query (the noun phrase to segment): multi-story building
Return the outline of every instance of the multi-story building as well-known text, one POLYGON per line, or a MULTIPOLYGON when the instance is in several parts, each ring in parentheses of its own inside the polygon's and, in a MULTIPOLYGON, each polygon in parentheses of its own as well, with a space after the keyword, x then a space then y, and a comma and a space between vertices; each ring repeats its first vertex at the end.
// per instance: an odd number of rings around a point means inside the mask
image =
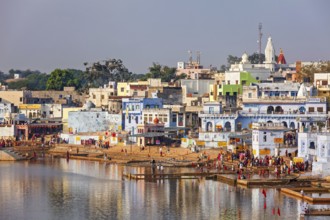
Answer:
POLYGON ((298 156, 303 158, 304 161, 308 160, 312 166, 312 173, 315 175, 320 174, 323 176, 328 176, 330 173, 330 133, 324 129, 326 127, 310 127, 304 131, 299 132, 298 137, 298 156))
POLYGON ((89 91, 89 100, 93 102, 94 103, 96 107, 103 107, 107 109, 109 104, 109 98, 117 95, 117 93, 116 82, 110 82, 107 84, 103 86, 105 87, 95 88, 90 88, 89 91))
POLYGON ((19 113, 23 114, 28 118, 32 119, 33 118, 62 118, 62 105, 60 104, 23 104, 19 105, 19 113))
POLYGON ((282 156, 288 154, 293 154, 297 149, 296 133, 294 129, 289 129, 281 123, 252 123, 252 149, 253 155, 257 157, 269 155, 282 156))
POLYGON ((142 112, 143 109, 158 109, 163 108, 163 106, 162 99, 158 98, 123 98, 122 101, 122 114, 123 130, 130 132, 131 135, 135 134, 136 132, 137 125, 143 123, 142 112))
POLYGON ((4 100, 3 101, 0 97, 0 123, 2 123, 6 120, 4 119, 10 117, 11 113, 14 113, 15 109, 13 104, 4 100))
POLYGON ((0 91, 0 98, 3 100, 15 104, 13 105, 17 107, 21 104, 26 104, 28 99, 32 97, 32 92, 30 91, 25 90, 23 91, 15 91, 8 90, 4 91, 0 91))

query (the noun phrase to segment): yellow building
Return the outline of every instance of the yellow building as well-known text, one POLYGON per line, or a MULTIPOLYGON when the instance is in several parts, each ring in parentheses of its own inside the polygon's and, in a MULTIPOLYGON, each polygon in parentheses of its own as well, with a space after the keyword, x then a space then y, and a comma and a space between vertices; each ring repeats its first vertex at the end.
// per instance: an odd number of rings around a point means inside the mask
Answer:
POLYGON ((117 87, 117 96, 129 96, 129 83, 125 82, 118 82, 117 87))

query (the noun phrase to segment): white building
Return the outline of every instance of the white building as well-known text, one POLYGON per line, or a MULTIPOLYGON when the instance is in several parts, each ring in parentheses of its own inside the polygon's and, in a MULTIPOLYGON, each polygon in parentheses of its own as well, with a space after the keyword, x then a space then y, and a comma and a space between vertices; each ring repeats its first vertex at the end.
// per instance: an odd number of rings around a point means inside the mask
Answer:
POLYGON ((14 107, 12 103, 5 101, 0 98, 0 123, 4 122, 4 119, 9 116, 10 116, 10 114, 14 112, 14 107))
POLYGON ((312 161, 312 171, 313 175, 321 174, 322 176, 326 176, 330 175, 330 133, 325 131, 324 129, 318 128, 314 128, 310 127, 307 132, 300 132, 298 136, 299 137, 298 142, 298 157, 303 157, 305 162, 307 160, 311 163, 312 161))
POLYGON ((314 84, 317 88, 322 87, 328 87, 329 84, 330 86, 330 73, 314 73, 314 84))
POLYGON ((296 143, 296 136, 294 131, 285 127, 284 127, 282 123, 252 123, 252 149, 254 156, 258 157, 267 155, 272 156, 285 155, 286 150, 289 153, 293 153, 297 150, 296 143))
POLYGON ((172 120, 172 114, 171 109, 167 108, 163 108, 159 109, 144 109, 142 110, 143 122, 146 123, 154 123, 154 119, 156 118, 158 119, 160 124, 164 124, 164 127, 170 127, 170 124, 172 120))
POLYGON ((198 117, 199 117, 201 122, 201 126, 198 137, 199 143, 205 147, 222 147, 226 146, 229 139, 228 137, 231 133, 235 131, 235 120, 238 116, 234 114, 227 115, 222 113, 222 106, 221 102, 209 102, 204 104, 203 111, 199 113, 198 117))
POLYGON ((108 116, 108 112, 106 111, 97 110, 91 111, 85 111, 69 112, 68 121, 69 132, 70 131, 74 132, 72 133, 89 132, 108 131, 110 127, 109 117, 108 116))

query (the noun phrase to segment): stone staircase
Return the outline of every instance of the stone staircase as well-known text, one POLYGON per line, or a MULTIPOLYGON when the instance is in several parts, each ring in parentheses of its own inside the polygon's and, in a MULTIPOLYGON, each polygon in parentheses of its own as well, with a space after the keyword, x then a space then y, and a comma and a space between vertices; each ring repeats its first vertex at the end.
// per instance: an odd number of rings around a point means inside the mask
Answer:
POLYGON ((27 156, 19 152, 13 150, 13 148, 5 148, 0 150, 0 161, 3 160, 14 160, 12 161, 19 160, 29 160, 33 158, 33 156, 27 156))

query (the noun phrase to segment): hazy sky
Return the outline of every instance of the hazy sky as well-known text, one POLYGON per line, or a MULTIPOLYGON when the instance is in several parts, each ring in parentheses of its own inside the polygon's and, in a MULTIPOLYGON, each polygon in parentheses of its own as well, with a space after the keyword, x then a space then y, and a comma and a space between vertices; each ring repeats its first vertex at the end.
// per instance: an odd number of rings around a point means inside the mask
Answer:
POLYGON ((201 51, 201 61, 204 66, 219 66, 226 63, 226 59, 229 54, 240 56, 245 51, 250 54, 258 51, 258 24, 262 21, 264 34, 262 42, 263 52, 268 37, 271 36, 277 53, 283 48, 287 62, 293 62, 297 60, 309 61, 330 60, 330 0, 232 0, 226 1, 212 0, 36 0, 0 0, 0 70, 7 72, 10 68, 19 69, 37 69, 43 72, 49 72, 56 68, 73 68, 84 69, 83 62, 93 62, 111 58, 121 58, 129 70, 136 73, 146 73, 154 61, 164 65, 175 66, 178 61, 188 61, 188 50, 194 51, 194 59, 196 50, 201 51))

